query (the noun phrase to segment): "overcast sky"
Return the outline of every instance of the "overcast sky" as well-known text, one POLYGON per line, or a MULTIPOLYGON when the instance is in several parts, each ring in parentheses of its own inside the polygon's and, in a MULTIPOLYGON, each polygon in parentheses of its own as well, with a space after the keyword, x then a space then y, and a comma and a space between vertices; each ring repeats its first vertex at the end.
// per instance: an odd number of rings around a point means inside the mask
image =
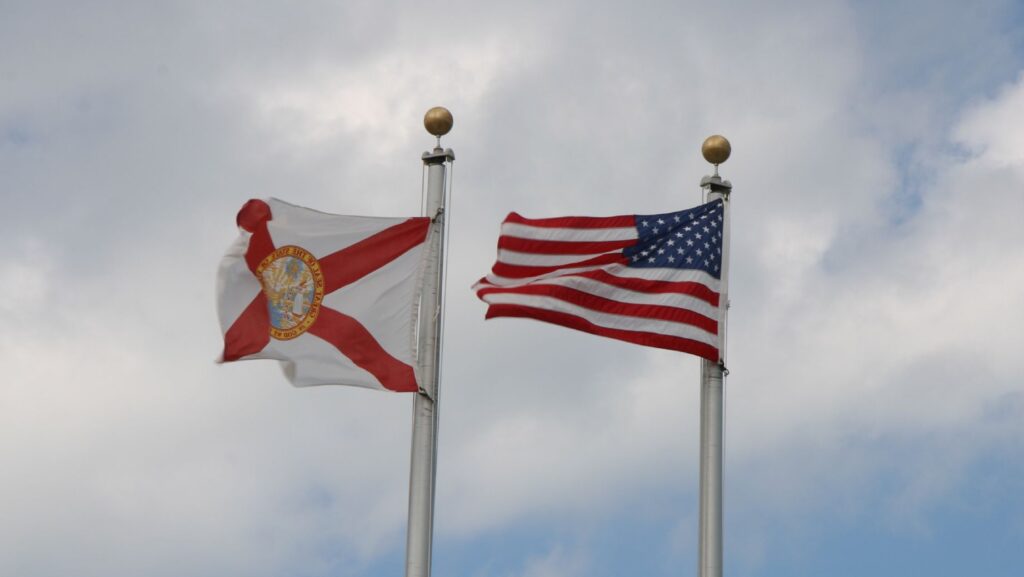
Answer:
POLYGON ((595 2, 77 2, 0 0, 0 322, 0 574, 24 577, 395 576, 403 572, 412 397, 346 387, 293 389, 272 361, 215 365, 222 341, 214 308, 215 273, 245 199, 272 196, 329 212, 378 216, 419 214, 423 151, 434 145, 421 120, 431 106, 448 106, 456 124, 443 143, 455 151, 433 574, 481 577, 694 576, 697 544, 698 364, 696 359, 514 318, 483 322, 485 306, 468 289, 493 263, 499 222, 512 209, 530 217, 668 212, 699 204, 703 138, 720 132, 734 144, 722 174, 734 184, 726 428, 725 574, 739 576, 1020 576, 1024 560, 1024 10, 1019 1, 595 2))

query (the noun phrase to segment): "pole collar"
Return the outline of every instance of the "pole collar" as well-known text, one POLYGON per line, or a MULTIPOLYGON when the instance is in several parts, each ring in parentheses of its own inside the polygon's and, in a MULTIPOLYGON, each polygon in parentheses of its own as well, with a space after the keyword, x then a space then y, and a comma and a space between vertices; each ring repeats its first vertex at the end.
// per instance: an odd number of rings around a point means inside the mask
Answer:
POLYGON ((455 158, 454 152, 450 149, 442 149, 439 147, 435 147, 432 151, 428 151, 423 153, 422 157, 424 164, 429 165, 441 164, 445 162, 453 162, 455 158))
POLYGON ((731 193, 732 186, 731 182, 723 179, 718 175, 703 176, 700 185, 703 188, 709 188, 711 192, 716 192, 727 196, 731 193))

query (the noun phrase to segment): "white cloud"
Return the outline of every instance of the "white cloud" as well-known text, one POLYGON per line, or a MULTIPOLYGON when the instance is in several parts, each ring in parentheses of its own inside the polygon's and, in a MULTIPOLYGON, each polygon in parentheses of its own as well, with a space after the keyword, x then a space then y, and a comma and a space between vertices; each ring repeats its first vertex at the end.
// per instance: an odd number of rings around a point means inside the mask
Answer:
POLYGON ((587 574, 587 564, 584 558, 578 552, 574 554, 565 552, 561 548, 556 548, 543 557, 527 559, 523 570, 517 577, 575 577, 587 574))
POLYGON ((30 241, 21 246, 15 246, 12 251, 13 255, 5 262, 0 262, 0 300, 0 315, 11 318, 23 318, 28 315, 37 314, 50 297, 53 288, 49 278, 52 274, 51 260, 37 241, 30 241))
MULTIPOLYGON (((787 535, 811 532, 813 514, 855 520, 865 506, 885 512, 895 530, 928 531, 928 512, 968 482, 973 459, 1019 439, 1024 256, 1021 227, 1023 80, 938 122, 954 106, 925 90, 885 92, 874 33, 861 12, 843 4, 600 6, 534 4, 484 9, 465 2, 438 14, 395 2, 273 6, 184 4, 64 13, 27 7, 0 23, 0 76, 13 81, 0 97, 0 163, 11 204, 0 264, 0 363, 7 376, 0 387, 0 494, 13 495, 0 522, 0 573, 45 575, 366 574, 373 562, 401 550, 406 500, 409 398, 348 389, 291 390, 269 362, 214 367, 218 345, 212 279, 221 251, 234 236, 233 213, 245 198, 270 194, 336 212, 406 215, 418 209, 419 153, 434 143, 420 128, 424 110, 438 103, 454 110, 455 130, 443 143, 456 149, 437 527, 439 543, 464 543, 528 523, 564 529, 580 519, 605 521, 632 507, 658 509, 696 484, 697 362, 525 321, 482 321, 484 307, 467 290, 492 264, 497 224, 509 209, 535 215, 652 212, 694 204, 704 166, 697 153, 702 137, 720 131, 734 141, 734 156, 721 170, 735 187, 728 433, 728 511, 739 520, 731 545, 749 569, 771 561, 787 535), (899 147, 925 134, 932 142, 913 157, 934 171, 913 198, 892 209, 904 171, 899 147), (879 479, 896 487, 878 495, 879 479)), ((590 575, 601 552, 555 538, 514 569, 496 567, 487 575, 535 577, 590 575)), ((694 502, 668 538, 675 553, 693 548, 694 502)), ((940 60, 938 43, 891 66, 940 60)), ((955 45, 992 35, 981 18, 955 45)), ((933 37, 923 24, 915 38, 933 37)))
POLYGON ((831 268, 811 267, 797 304, 750 326, 733 316, 733 356, 737 365, 731 384, 730 449, 735 475, 758 477, 756 485, 735 484, 739 507, 759 510, 776 506, 791 512, 834 506, 838 511, 877 506, 900 527, 928 532, 929 513, 960 488, 970 467, 989 452, 1000 450, 1004 433, 992 435, 991 409, 1023 389, 1018 377, 1024 370, 1018 351, 1024 342, 1016 327, 1024 326, 1024 235, 1014 216, 1023 208, 1021 160, 1024 147, 988 128, 1019 113, 1020 82, 966 115, 953 132, 980 152, 975 156, 942 158, 940 172, 922 194, 921 205, 912 220, 888 232, 879 231, 857 238, 852 256, 831 268), (870 501, 873 478, 896 477, 894 492, 877 504, 870 501))
POLYGON ((325 142, 343 136, 357 139, 367 146, 358 153, 371 158, 393 158, 407 141, 422 134, 422 116, 425 109, 443 99, 448 107, 465 110, 478 106, 478 101, 491 89, 496 76, 528 64, 531 57, 526 55, 523 46, 529 40, 492 35, 478 38, 461 38, 448 43, 426 45, 412 54, 404 46, 356 64, 314 65, 277 79, 268 85, 264 78, 254 78, 255 86, 251 87, 259 121, 266 126, 269 138, 294 155, 316 155, 325 142))
POLYGON ((975 156, 970 164, 981 170, 994 170, 1002 168, 1014 168, 1019 171, 1024 165, 1024 137, 1014 128, 1024 121, 1024 76, 1014 84, 1005 87, 997 97, 992 100, 980 103, 967 112, 964 119, 957 128, 955 134, 958 140, 967 145, 975 156))

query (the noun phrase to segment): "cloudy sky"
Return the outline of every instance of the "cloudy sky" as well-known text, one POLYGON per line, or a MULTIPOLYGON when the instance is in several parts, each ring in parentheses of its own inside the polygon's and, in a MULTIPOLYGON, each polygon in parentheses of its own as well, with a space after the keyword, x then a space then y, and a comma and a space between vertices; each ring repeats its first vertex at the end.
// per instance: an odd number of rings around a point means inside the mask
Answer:
POLYGON ((734 144, 722 174, 734 183, 726 437, 726 574, 741 576, 1019 576, 1024 560, 1024 9, 1018 1, 596 2, 76 2, 0 0, 0 322, 0 574, 30 577, 395 576, 404 566, 411 397, 346 387, 292 389, 272 361, 215 365, 221 338, 214 308, 214 276, 222 253, 236 236, 235 213, 247 198, 272 196, 335 213, 392 216, 419 214, 423 151, 434 144, 422 127, 422 113, 438 104, 453 110, 456 125, 443 143, 455 150, 434 574, 480 577, 678 576, 696 574, 698 364, 695 359, 513 318, 490 321, 468 287, 492 266, 498 223, 512 209, 530 217, 670 212, 700 203, 701 140, 720 132, 734 144))

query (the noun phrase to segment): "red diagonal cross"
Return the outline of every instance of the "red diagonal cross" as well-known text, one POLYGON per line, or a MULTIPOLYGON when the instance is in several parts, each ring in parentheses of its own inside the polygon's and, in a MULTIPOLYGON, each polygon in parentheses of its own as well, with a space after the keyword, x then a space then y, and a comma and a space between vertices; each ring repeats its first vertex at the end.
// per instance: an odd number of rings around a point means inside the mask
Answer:
MULTIPOLYGON (((369 331, 354 318, 332 309, 321 306, 318 316, 306 332, 330 343, 355 364, 372 374, 386 389, 403 392, 414 392, 418 390, 413 368, 385 351, 369 331)), ((430 218, 416 217, 405 221, 318 260, 325 282, 324 295, 329 294, 373 272, 423 242, 429 229, 430 218)), ((232 361, 258 352, 267 346, 271 337, 267 298, 262 289, 225 333, 224 361, 232 361)), ((255 274, 259 263, 275 249, 266 224, 272 217, 270 207, 263 201, 254 199, 247 202, 238 213, 238 226, 252 233, 245 257, 249 269, 255 274)))

